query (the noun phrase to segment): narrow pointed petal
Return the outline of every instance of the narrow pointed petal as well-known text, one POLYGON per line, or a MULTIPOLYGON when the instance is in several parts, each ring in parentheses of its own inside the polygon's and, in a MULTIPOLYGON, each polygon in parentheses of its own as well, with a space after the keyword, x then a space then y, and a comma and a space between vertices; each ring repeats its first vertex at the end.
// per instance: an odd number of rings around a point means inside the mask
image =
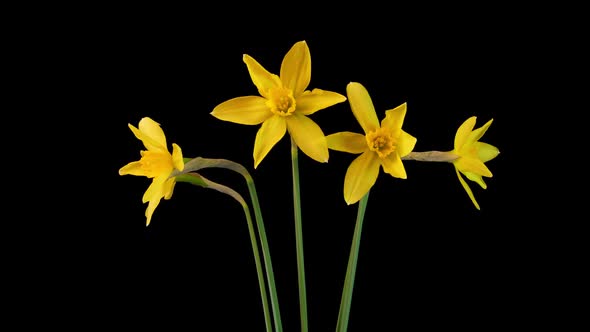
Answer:
POLYGON ((131 162, 119 169, 119 175, 131 175, 142 176, 146 176, 146 172, 142 169, 141 165, 142 165, 141 161, 133 161, 135 162, 131 162))
POLYGON ((304 115, 295 113, 288 117, 287 118, 287 127, 290 134, 299 148, 307 155, 311 158, 319 162, 327 162, 329 157, 328 147, 325 136, 320 127, 315 122, 304 115))
POLYGON ((129 123, 128 126, 131 130, 135 136, 137 138, 142 141, 147 150, 154 151, 167 151, 167 148, 151 138, 129 123))
POLYGON ((400 157, 404 157, 413 151, 414 148, 416 144, 417 140, 415 137, 409 134, 402 130, 401 131, 399 138, 398 136, 397 147, 397 153, 398 153, 400 157))
POLYGON ((404 103, 393 109, 385 111, 386 117, 382 120, 381 127, 389 130, 396 133, 402 128, 403 123, 407 110, 407 103, 404 103))
POLYGON ((175 169, 177 169, 181 172, 184 168, 184 162, 181 148, 175 143, 173 143, 172 146, 173 147, 172 158, 173 164, 175 169))
POLYGON ((142 198, 142 202, 145 203, 152 200, 156 197, 163 197, 163 191, 164 183, 168 177, 168 174, 164 175, 163 175, 153 178, 152 182, 144 194, 142 198))
POLYGON ((260 95, 264 97, 268 97, 268 93, 269 89, 280 87, 281 83, 280 78, 276 75, 269 72, 263 67, 254 59, 248 55, 244 54, 243 56, 243 60, 247 66, 250 76, 253 82, 257 88, 260 95))
POLYGON ((346 97, 342 95, 335 92, 327 91, 319 89, 313 89, 313 91, 306 91, 296 99, 296 106, 297 104, 296 112, 306 115, 314 114, 317 111, 334 105, 346 101, 346 97))
POLYGON ((484 163, 493 159, 500 153, 498 148, 489 144, 482 142, 476 142, 475 145, 478 152, 478 156, 480 160, 484 163))
POLYGON ((249 125, 256 125, 261 123, 273 115, 270 109, 266 104, 267 99, 259 96, 245 96, 231 99, 222 103, 215 107, 211 114, 218 119, 235 123, 249 125))
POLYGON ((467 139, 467 143, 471 143, 476 142, 482 137, 491 125, 494 119, 490 119, 488 122, 481 127, 471 132, 467 139))
POLYGON ((487 186, 482 177, 483 176, 470 172, 462 172, 468 179, 480 185, 483 189, 487 189, 487 186))
POLYGON ((378 156, 372 151, 366 151, 355 159, 348 168, 345 176, 344 187, 344 197, 347 204, 353 204, 359 201, 370 189, 375 183, 379 174, 380 164, 378 156))
POLYGON ((149 201, 148 207, 147 207, 145 212, 146 220, 146 228, 150 224, 152 216, 161 199, 161 195, 160 197, 155 197, 149 201))
POLYGON ((309 48, 305 41, 300 41, 294 45, 284 57, 281 65, 280 74, 280 78, 284 87, 291 89, 295 98, 302 94, 309 84, 311 76, 311 58, 309 48))
POLYGON ((390 154, 385 158, 380 159, 381 164, 385 172, 393 176, 394 177, 402 179, 406 179, 407 175, 402 161, 399 155, 395 152, 390 154))
POLYGON ((455 168, 456 173, 459 180, 464 189, 467 193, 469 197, 477 209, 480 210, 480 207, 475 198, 470 188, 466 182, 462 177, 459 172, 457 168, 455 168))
POLYGON ((454 148, 457 152, 467 141, 467 139, 471 132, 476 122, 476 118, 477 117, 473 116, 464 121, 463 123, 458 129, 455 136, 454 144, 454 148))
POLYGON ((278 115, 274 115, 266 120, 258 131, 256 136, 254 150, 254 167, 256 168, 271 149, 286 133, 286 122, 284 118, 278 115))
POLYGON ((347 93, 352 112, 366 134, 371 131, 375 130, 379 127, 379 123, 370 95, 364 86, 359 83, 352 82, 347 85, 347 93))
POLYGON ((169 178, 171 179, 167 179, 165 183, 164 182, 163 191, 164 199, 169 200, 172 196, 174 188, 176 183, 176 179, 174 178, 169 178))
POLYGON ((492 177, 492 173, 482 161, 474 158, 461 157, 452 162, 463 172, 472 172, 484 176, 488 177, 492 177))
POLYGON ((327 143, 329 148, 333 150, 351 153, 357 154, 362 153, 368 149, 367 141, 364 135, 356 133, 350 132, 338 132, 340 133, 331 134, 326 137, 327 143))
POLYGON ((166 138, 164 133, 160 126, 161 125, 148 117, 145 117, 140 120, 138 128, 144 135, 148 137, 162 147, 167 148, 166 138))

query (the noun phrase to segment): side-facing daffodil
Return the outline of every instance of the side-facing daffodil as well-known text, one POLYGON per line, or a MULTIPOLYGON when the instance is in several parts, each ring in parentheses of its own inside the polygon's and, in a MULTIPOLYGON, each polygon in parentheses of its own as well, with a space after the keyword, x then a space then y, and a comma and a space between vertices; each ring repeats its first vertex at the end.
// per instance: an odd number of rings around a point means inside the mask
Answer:
POLYGON ((257 125, 263 123, 257 133, 254 146, 254 167, 256 168, 271 149, 288 131, 298 147, 307 155, 318 162, 327 162, 329 155, 325 137, 320 127, 312 120, 307 117, 317 111, 345 101, 346 97, 337 93, 318 89, 306 90, 310 82, 311 76, 311 60, 309 48, 305 41, 299 41, 288 52, 283 59, 280 70, 280 76, 270 73, 250 56, 245 54, 243 58, 253 82, 261 96, 246 96, 234 98, 224 102, 215 107, 211 114, 220 120, 249 125, 257 125))
POLYGON ((376 181, 381 166, 385 172, 397 178, 406 179, 407 175, 401 158, 407 155, 414 149, 417 139, 401 129, 407 109, 406 103, 385 112, 385 118, 379 123, 370 95, 362 84, 354 82, 347 84, 347 96, 353 113, 365 133, 364 135, 351 132, 340 132, 327 136, 328 147, 334 150, 347 152, 361 155, 353 161, 346 172, 344 184, 344 198, 348 205, 358 202, 370 189, 376 181))
POLYGON ((463 173, 469 180, 474 181, 484 189, 488 188, 482 177, 492 177, 492 173, 484 163, 495 158, 499 153, 498 148, 489 144, 478 141, 485 133, 492 123, 493 119, 490 120, 480 128, 473 130, 476 122, 476 117, 472 116, 465 121, 458 129, 455 136, 453 153, 460 156, 452 162, 460 182, 478 211, 480 208, 471 190, 466 182, 459 173, 463 173))
POLYGON ((149 202, 148 206, 145 213, 146 218, 146 226, 150 224, 152 214, 162 198, 167 199, 171 198, 176 181, 175 177, 170 177, 171 173, 176 169, 181 171, 185 168, 181 149, 176 143, 172 144, 172 155, 168 150, 165 136, 160 124, 148 117, 143 117, 139 123, 139 129, 130 124, 128 126, 136 137, 142 141, 147 151, 142 150, 140 160, 132 162, 122 167, 119 171, 119 175, 128 175, 145 176, 153 179, 151 184, 144 194, 142 199, 143 203, 149 202))

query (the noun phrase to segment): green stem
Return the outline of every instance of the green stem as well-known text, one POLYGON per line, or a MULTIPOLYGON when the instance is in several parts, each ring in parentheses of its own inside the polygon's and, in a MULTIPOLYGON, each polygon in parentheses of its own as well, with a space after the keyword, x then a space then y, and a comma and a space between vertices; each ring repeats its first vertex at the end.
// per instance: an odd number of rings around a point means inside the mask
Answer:
POLYGON ((351 248, 341 300, 339 313, 336 330, 338 332, 343 332, 347 331, 352 298, 357 264, 360 244, 361 232, 369 194, 369 191, 360 201, 359 203, 355 228, 351 248))
POLYGON ((300 196, 299 179, 298 156, 298 149, 295 141, 291 137, 292 176, 293 180, 293 195, 294 209, 295 227, 296 247, 298 274, 299 298, 300 307, 301 329, 302 332, 308 331, 307 314, 306 285, 305 281, 304 258, 303 243, 302 232, 301 211, 300 196))
POLYGON ((271 303, 273 311, 276 332, 282 332, 282 325, 279 306, 274 277, 274 275, 271 258, 268 245, 260 207, 254 181, 248 172, 244 176, 246 179, 253 206, 259 234, 261 240, 265 265, 271 296, 271 303))
POLYGON ((196 185, 216 190, 226 194, 232 197, 238 201, 242 207, 247 221, 249 234, 254 255, 259 285, 263 307, 266 327, 266 331, 271 332, 272 330, 272 322, 269 309, 268 298, 260 256, 255 232, 249 208, 247 204, 240 194, 228 187, 218 184, 203 177, 195 173, 190 173, 177 176, 177 181, 182 182, 187 182, 196 185))
POLYGON ((185 157, 185 171, 189 169, 194 171, 205 168, 222 168, 231 170, 238 173, 243 176, 246 181, 251 198, 252 205, 253 207, 263 254, 266 275, 269 288, 275 328, 275 332, 282 332, 282 324, 278 299, 271 257, 262 216, 256 188, 252 177, 245 167, 238 163, 225 159, 213 159, 197 157, 192 159, 185 157))

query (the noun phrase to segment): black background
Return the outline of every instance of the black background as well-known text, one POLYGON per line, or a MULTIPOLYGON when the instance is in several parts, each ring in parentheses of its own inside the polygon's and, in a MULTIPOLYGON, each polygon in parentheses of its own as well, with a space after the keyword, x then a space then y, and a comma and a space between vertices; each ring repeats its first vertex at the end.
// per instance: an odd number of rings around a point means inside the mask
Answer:
MULTIPOLYGON (((538 293, 538 276, 530 272, 551 250, 539 246, 541 227, 526 210, 535 206, 524 198, 523 163, 517 160, 529 143, 519 138, 529 99, 521 87, 534 75, 530 47, 541 37, 532 29, 520 28, 518 14, 431 17, 423 13, 409 18, 401 8, 389 17, 375 8, 342 14, 273 15, 214 11, 148 7, 121 11, 80 11, 76 17, 53 21, 49 30, 37 29, 34 35, 48 47, 38 47, 51 56, 49 73, 64 76, 69 97, 62 115, 80 121, 74 134, 87 144, 79 160, 85 180, 92 166, 92 190, 84 179, 73 185, 85 194, 73 195, 76 218, 67 224, 67 238, 46 265, 56 269, 57 257, 69 257, 61 268, 73 270, 65 275, 55 272, 60 284, 49 293, 65 296, 68 310, 58 317, 76 316, 89 325, 160 327, 164 330, 264 331, 264 321, 248 230, 241 207, 227 195, 182 183, 177 185, 171 200, 162 200, 147 228, 141 196, 151 181, 142 177, 118 176, 118 168, 138 158, 142 145, 126 126, 148 116, 161 124, 169 143, 179 144, 185 157, 225 158, 240 163, 251 172, 257 187, 274 266, 284 332, 299 331, 299 318, 289 141, 286 135, 254 170, 252 154, 257 127, 220 121, 209 114, 217 104, 237 96, 258 95, 241 56, 246 53, 277 75, 284 55, 297 41, 307 40, 313 62, 310 87, 345 93, 348 82, 360 82, 369 90, 380 120, 386 111, 404 102, 409 103, 403 129, 418 139, 415 151, 451 150, 456 130, 469 116, 477 116, 476 128, 493 118, 494 122, 481 140, 498 147, 502 153, 487 164, 493 174, 486 191, 468 181, 482 209, 477 211, 462 188, 451 164, 405 161, 408 180, 394 179, 382 171, 371 191, 362 236, 349 331, 388 330, 403 326, 464 328, 501 327, 518 318, 519 324, 539 317, 529 309, 544 302, 546 295, 538 293), (78 257, 76 248, 90 248, 88 255, 78 257)), ((344 174, 355 155, 331 151, 329 163, 319 164, 300 152, 300 175, 309 325, 311 331, 334 331, 357 208, 345 204, 342 192, 344 174)), ((363 132, 345 102, 310 115, 326 134, 342 131, 363 132)), ((200 173, 239 192, 248 200, 247 186, 238 174, 210 168, 200 173)))
MULTIPOLYGON (((474 38, 460 27, 430 30, 423 34, 416 27, 387 24, 357 27, 354 22, 298 27, 247 27, 195 26, 193 19, 166 17, 132 29, 124 43, 131 56, 122 55, 130 74, 129 90, 119 91, 129 101, 111 121, 118 145, 110 172, 116 177, 117 168, 138 158, 141 145, 127 128, 127 122, 136 125, 146 115, 161 123, 169 142, 180 144, 186 157, 227 158, 249 168, 257 185, 274 265, 284 331, 298 331, 298 302, 289 143, 285 136, 254 171, 252 153, 257 126, 244 126, 217 120, 209 114, 216 105, 235 96, 257 95, 241 57, 248 53, 271 72, 278 73, 283 56, 296 41, 307 40, 312 58, 311 87, 344 93, 349 81, 362 82, 371 94, 380 120, 386 111, 406 101, 409 108, 403 128, 419 139, 415 151, 451 150, 456 129, 467 118, 476 114, 478 127, 493 117, 495 121, 482 140, 498 146, 503 153, 488 164, 494 175, 485 191, 470 183, 483 210, 477 212, 463 190, 450 164, 405 163, 409 179, 400 181, 382 173, 371 193, 364 227, 349 331, 363 331, 371 326, 387 329, 400 323, 464 325, 466 315, 480 324, 494 324, 519 314, 520 259, 513 256, 515 240, 508 217, 510 206, 507 162, 513 152, 506 146, 509 120, 505 101, 511 94, 510 86, 491 84, 506 79, 504 65, 512 56, 499 51, 506 47, 497 35, 483 31, 474 38)), ((148 320, 172 322, 198 330, 203 326, 218 326, 210 330, 263 330, 264 325, 253 258, 246 223, 240 206, 226 195, 179 183, 171 200, 161 202, 149 227, 144 227, 144 206, 139 199, 150 182, 144 178, 121 177, 117 179, 117 217, 111 221, 115 230, 122 223, 133 226, 143 240, 136 259, 143 263, 142 304, 148 320)), ((344 173, 355 156, 331 151, 329 164, 319 164, 300 153, 302 209, 310 329, 323 332, 334 329, 357 207, 344 204, 342 192, 344 173)), ((361 132, 346 102, 310 116, 327 134, 347 130, 361 132)), ((247 188, 240 177, 228 171, 206 170, 201 174, 235 189, 247 198, 247 188)))

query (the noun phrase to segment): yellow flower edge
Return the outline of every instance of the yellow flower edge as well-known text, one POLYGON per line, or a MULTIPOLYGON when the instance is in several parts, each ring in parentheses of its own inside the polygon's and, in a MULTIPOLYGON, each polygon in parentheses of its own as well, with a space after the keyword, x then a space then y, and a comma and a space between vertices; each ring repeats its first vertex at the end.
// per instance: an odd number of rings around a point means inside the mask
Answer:
POLYGON ((256 135, 253 154, 255 169, 270 151, 284 136, 288 132, 299 148, 309 157, 319 162, 327 162, 329 158, 328 148, 325 136, 320 127, 312 120, 308 116, 318 111, 336 104, 346 101, 346 97, 338 93, 319 89, 307 90, 311 77, 311 58, 309 48, 305 41, 301 41, 294 44, 284 57, 280 69, 280 75, 273 74, 268 71, 253 58, 247 54, 243 54, 243 60, 246 65, 252 81, 256 87, 260 96, 249 96, 237 97, 223 102, 215 107, 211 114, 220 120, 249 125, 261 125, 256 135))
POLYGON ((340 132, 326 136, 329 149, 356 154, 360 154, 349 166, 346 173, 344 183, 344 198, 347 204, 353 204, 359 201, 370 189, 376 182, 380 168, 395 178, 407 179, 407 175, 401 158, 407 155, 414 149, 417 139, 404 131, 402 127, 407 109, 406 102, 386 112, 385 118, 379 123, 370 95, 362 84, 355 82, 350 82, 347 86, 347 95, 353 114, 364 131, 364 135, 351 132, 340 132))
POLYGON ((147 150, 140 151, 141 156, 140 160, 131 162, 119 169, 119 175, 127 175, 144 176, 148 178, 152 178, 152 182, 145 192, 142 198, 143 203, 149 202, 145 212, 146 220, 146 227, 150 224, 152 216, 162 197, 167 200, 172 197, 173 192, 176 181, 176 177, 170 177, 171 173, 176 169, 180 171, 184 170, 184 163, 181 148, 175 143, 172 144, 172 153, 170 153, 167 147, 165 134, 158 123, 147 116, 141 119, 137 128, 130 124, 127 124, 133 133, 143 144, 147 150))
POLYGON ((482 177, 493 177, 492 173, 485 164, 487 162, 493 159, 500 153, 499 149, 492 145, 479 141, 491 125, 494 119, 491 119, 480 128, 473 130, 476 120, 476 116, 472 116, 463 122, 461 126, 457 130, 454 141, 454 148, 451 152, 455 154, 459 157, 452 162, 454 166, 458 179, 475 207, 480 211, 480 207, 474 195, 468 184, 462 176, 480 185, 484 189, 488 188, 482 177))

